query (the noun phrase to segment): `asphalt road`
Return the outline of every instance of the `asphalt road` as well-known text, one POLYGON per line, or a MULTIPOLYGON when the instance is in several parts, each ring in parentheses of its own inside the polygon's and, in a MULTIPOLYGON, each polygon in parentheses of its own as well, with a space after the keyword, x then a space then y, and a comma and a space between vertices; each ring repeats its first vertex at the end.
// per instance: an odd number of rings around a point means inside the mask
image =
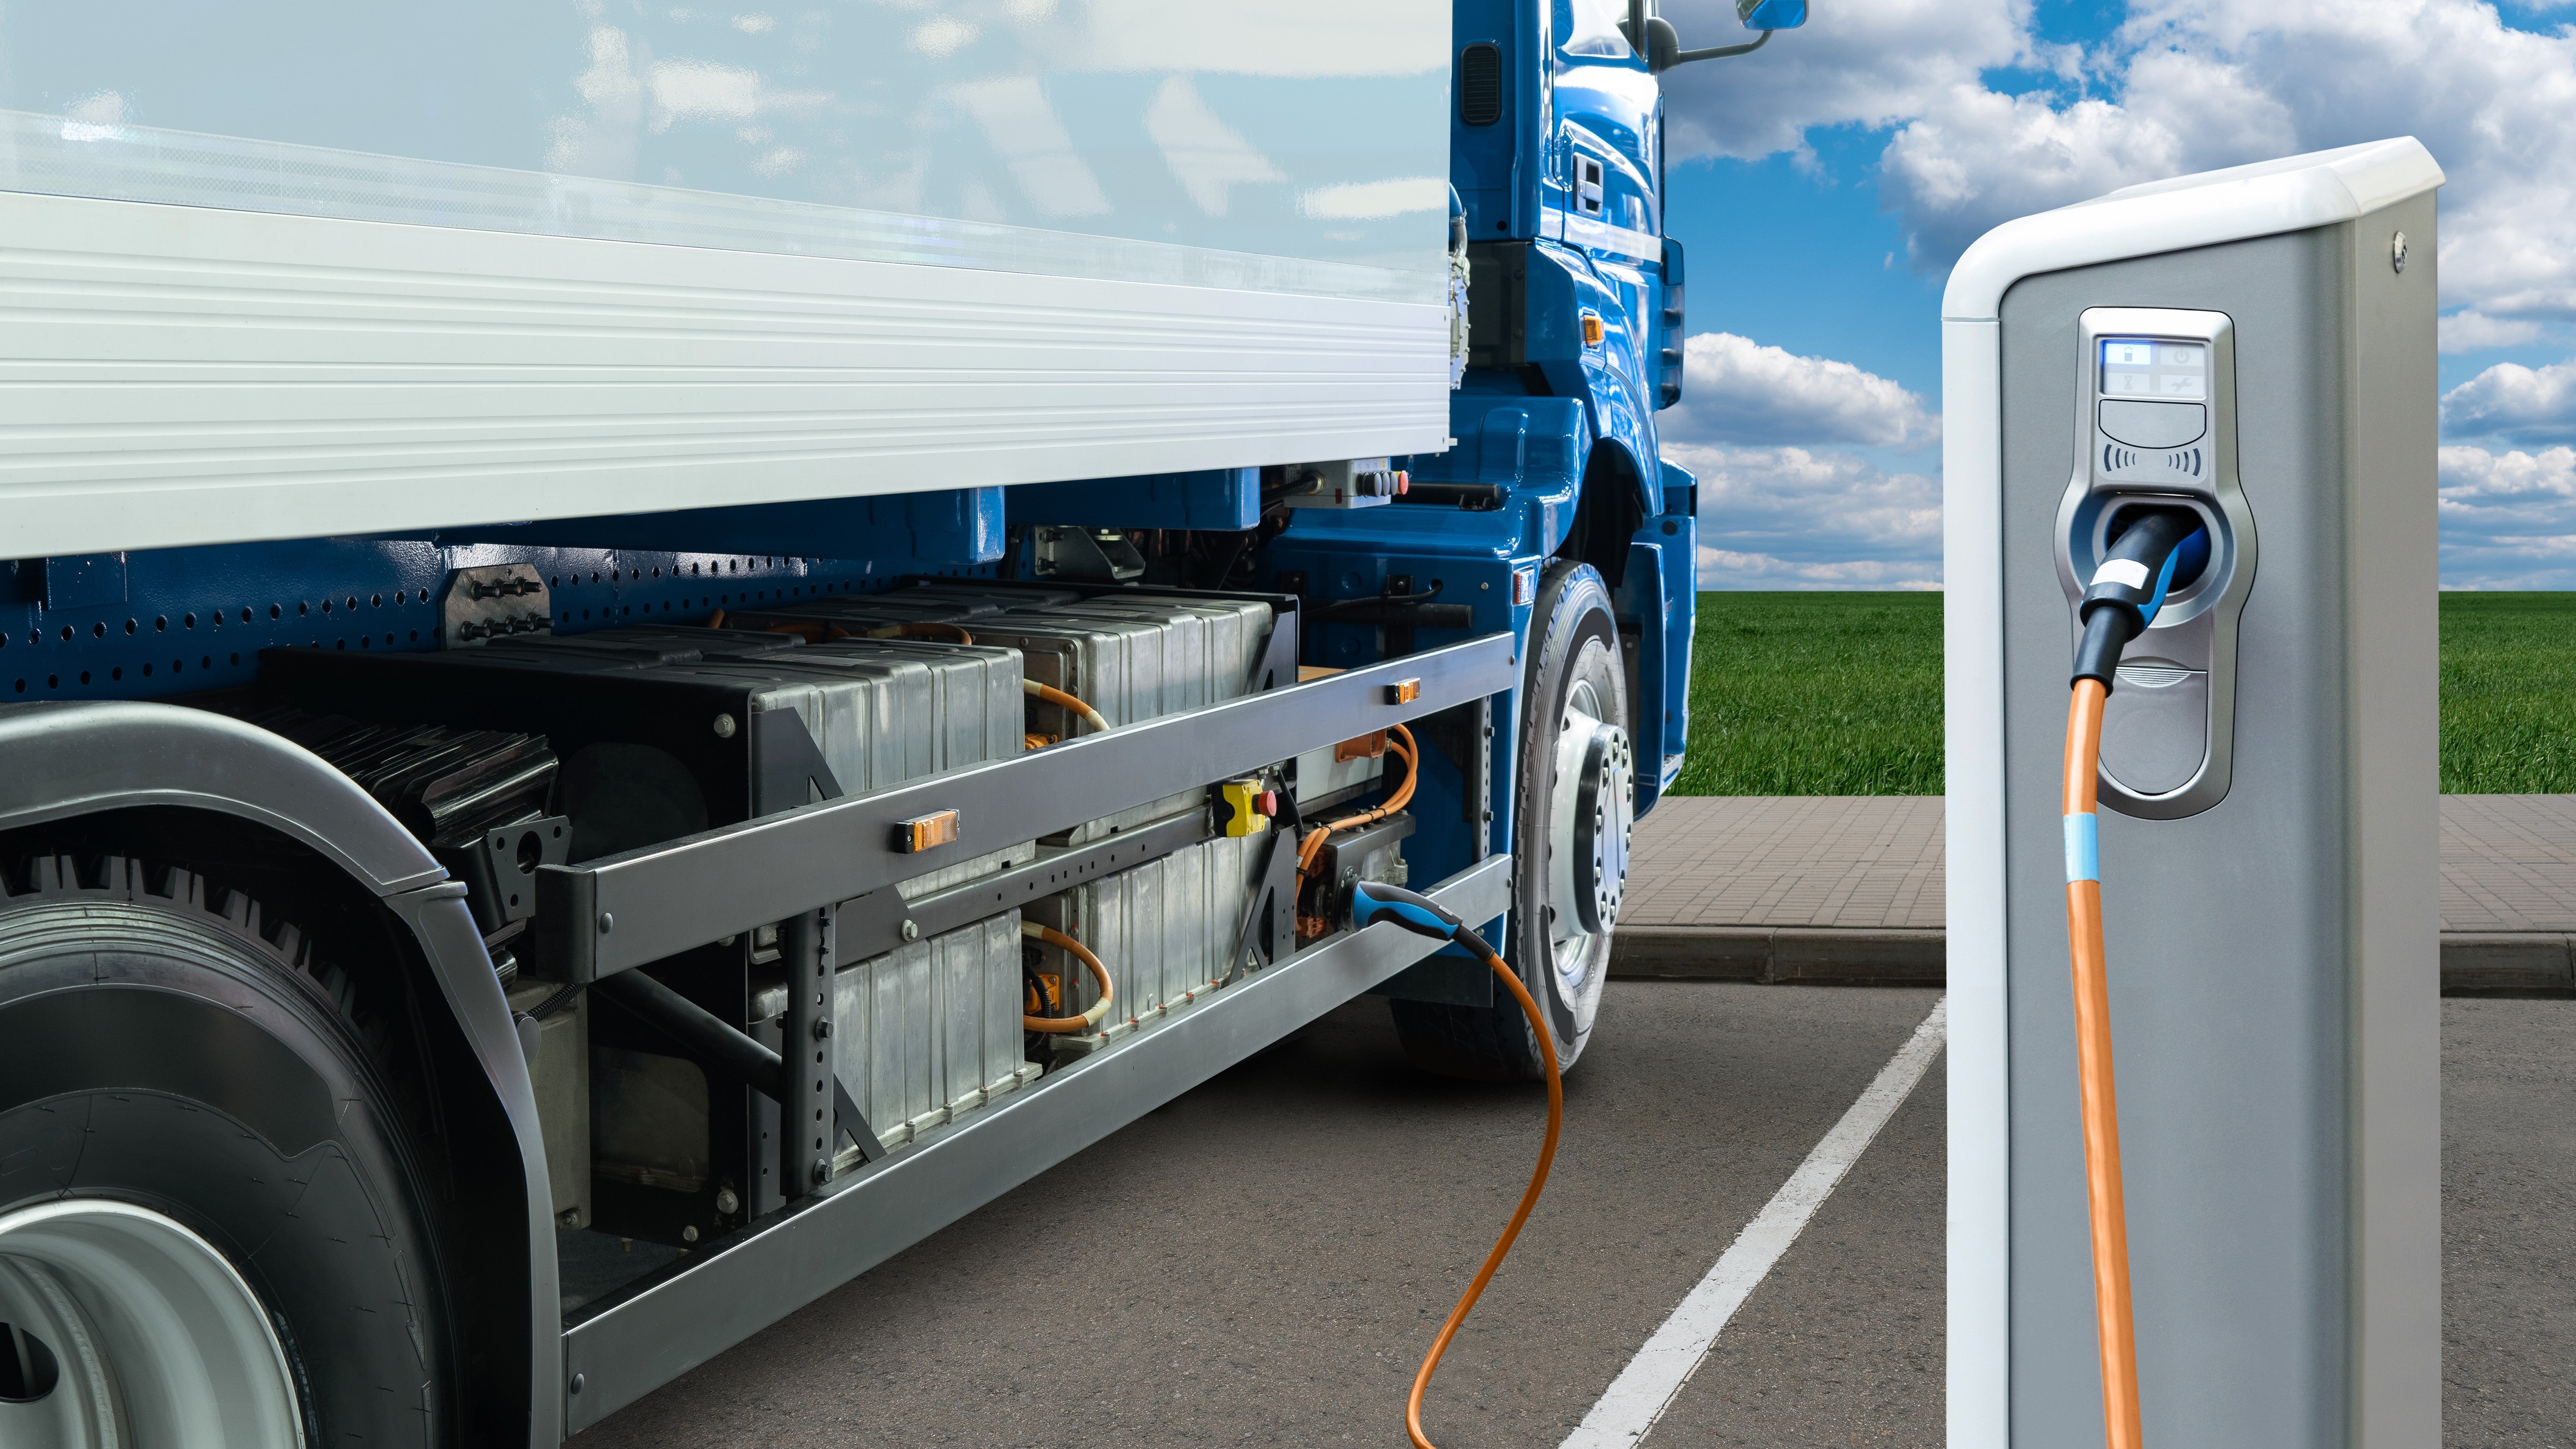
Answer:
MULTIPOLYGON (((1402 1061, 1380 1003, 1364 998, 984 1209, 578 1438, 580 1446, 1395 1444, 1418 1357, 1518 1194, 1544 1117, 1538 1092, 1458 1084, 1416 1073, 1402 1061)), ((1568 1085, 1568 1120, 1555 1178, 1520 1245, 1444 1363, 1425 1417, 1442 1449, 1551 1449, 1906 1038, 1936 1000, 1931 991, 1614 981, 1600 1041, 1568 1085)), ((1646 1443, 1653 1445, 1937 1445, 1942 1424, 1942 1092, 1938 1063, 1726 1330, 1646 1443)), ((2563 1227, 2576 1203, 2576 1001, 2448 1001, 2445 1010, 2448 1446, 2569 1446, 2576 1399, 2558 1371, 2576 1352, 2576 1294, 2563 1227)))

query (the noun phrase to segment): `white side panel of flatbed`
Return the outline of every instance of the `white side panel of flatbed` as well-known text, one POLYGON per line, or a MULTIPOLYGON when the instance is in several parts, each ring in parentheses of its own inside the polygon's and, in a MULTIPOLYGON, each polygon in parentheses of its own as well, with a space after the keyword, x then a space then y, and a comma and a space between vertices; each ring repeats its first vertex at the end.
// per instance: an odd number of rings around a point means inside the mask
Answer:
POLYGON ((0 555, 21 557, 874 494, 1440 449, 1446 437, 1446 313, 1430 305, 320 219, 223 210, 19 195, 0 200, 0 555))
POLYGON ((605 0, 377 6, 277 0, 232 7, 143 0, 119 6, 12 7, 0 20, 0 557, 477 524, 1438 450, 1446 441, 1448 6, 1440 0, 1248 0, 1179 9, 1143 0, 1009 0, 960 6, 708 11, 605 0))

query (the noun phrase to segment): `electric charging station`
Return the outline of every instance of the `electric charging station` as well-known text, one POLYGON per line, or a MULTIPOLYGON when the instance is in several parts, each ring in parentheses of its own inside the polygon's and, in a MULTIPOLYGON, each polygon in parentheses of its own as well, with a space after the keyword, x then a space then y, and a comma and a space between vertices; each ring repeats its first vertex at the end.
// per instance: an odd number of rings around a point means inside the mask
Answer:
POLYGON ((2098 878, 2118 1093, 2112 1201, 2122 1182, 2145 1442, 2205 1449, 2431 1448, 2440 1437, 2435 198, 2443 174, 2419 142, 2403 138, 2150 184, 1998 227, 1964 254, 1944 295, 1949 1060, 1948 1439, 1954 1449, 2103 1443, 2105 1404, 2069 949, 2078 817, 2060 812, 2079 601, 2111 580, 2145 591, 2147 572, 2110 556, 2123 529, 2155 509, 2188 511, 2207 538, 2206 557, 2160 578, 2100 715, 2098 878))

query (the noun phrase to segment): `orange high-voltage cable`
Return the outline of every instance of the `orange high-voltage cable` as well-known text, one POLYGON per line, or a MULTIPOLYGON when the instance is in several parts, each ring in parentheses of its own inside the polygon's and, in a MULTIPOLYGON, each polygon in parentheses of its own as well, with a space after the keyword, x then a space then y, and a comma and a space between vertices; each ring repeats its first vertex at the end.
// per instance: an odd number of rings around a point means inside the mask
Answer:
POLYGON ((1490 967, 1521 1009, 1542 1056, 1549 1103, 1547 1126, 1536 1164, 1516 1210, 1440 1329, 1412 1383, 1406 1406, 1406 1429, 1412 1449, 1434 1449, 1422 1426, 1421 1412, 1427 1389, 1440 1359, 1521 1232, 1542 1192, 1558 1145, 1563 1119, 1563 1095, 1560 1065, 1549 1029, 1526 986, 1488 944, 1454 915, 1426 896, 1397 887, 1362 880, 1353 886, 1352 921, 1357 929, 1384 921, 1414 933, 1455 944, 1490 967))
POLYGON ((2082 1131, 2108 1449, 2144 1449, 2122 1175, 2099 864, 2096 790, 2102 722, 2109 692, 2100 680, 2085 677, 2074 682, 2068 715, 2063 793, 2068 919, 2082 1131))
POLYGON ((2077 609, 2084 630, 2075 657, 2063 758, 2062 817, 2069 947, 2081 1122, 2107 1449, 2143 1449, 2142 1416, 2117 1108, 2096 809, 2103 721, 2122 651, 2154 622, 2172 588, 2191 584, 2208 561, 2210 540, 2197 514, 2180 508, 2150 507, 2112 521, 2119 529, 2106 537, 2106 552, 2077 609))

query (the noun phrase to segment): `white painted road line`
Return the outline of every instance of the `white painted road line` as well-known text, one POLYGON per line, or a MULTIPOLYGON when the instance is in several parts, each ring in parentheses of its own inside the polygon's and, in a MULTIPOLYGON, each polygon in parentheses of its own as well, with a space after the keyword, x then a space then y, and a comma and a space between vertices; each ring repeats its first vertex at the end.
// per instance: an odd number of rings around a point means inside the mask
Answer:
POLYGON ((1564 1444, 1562 1449, 1631 1449, 1643 1439, 1707 1355, 1723 1328, 1918 1084, 1946 1040, 1946 995, 1849 1109, 1629 1363, 1564 1444))

